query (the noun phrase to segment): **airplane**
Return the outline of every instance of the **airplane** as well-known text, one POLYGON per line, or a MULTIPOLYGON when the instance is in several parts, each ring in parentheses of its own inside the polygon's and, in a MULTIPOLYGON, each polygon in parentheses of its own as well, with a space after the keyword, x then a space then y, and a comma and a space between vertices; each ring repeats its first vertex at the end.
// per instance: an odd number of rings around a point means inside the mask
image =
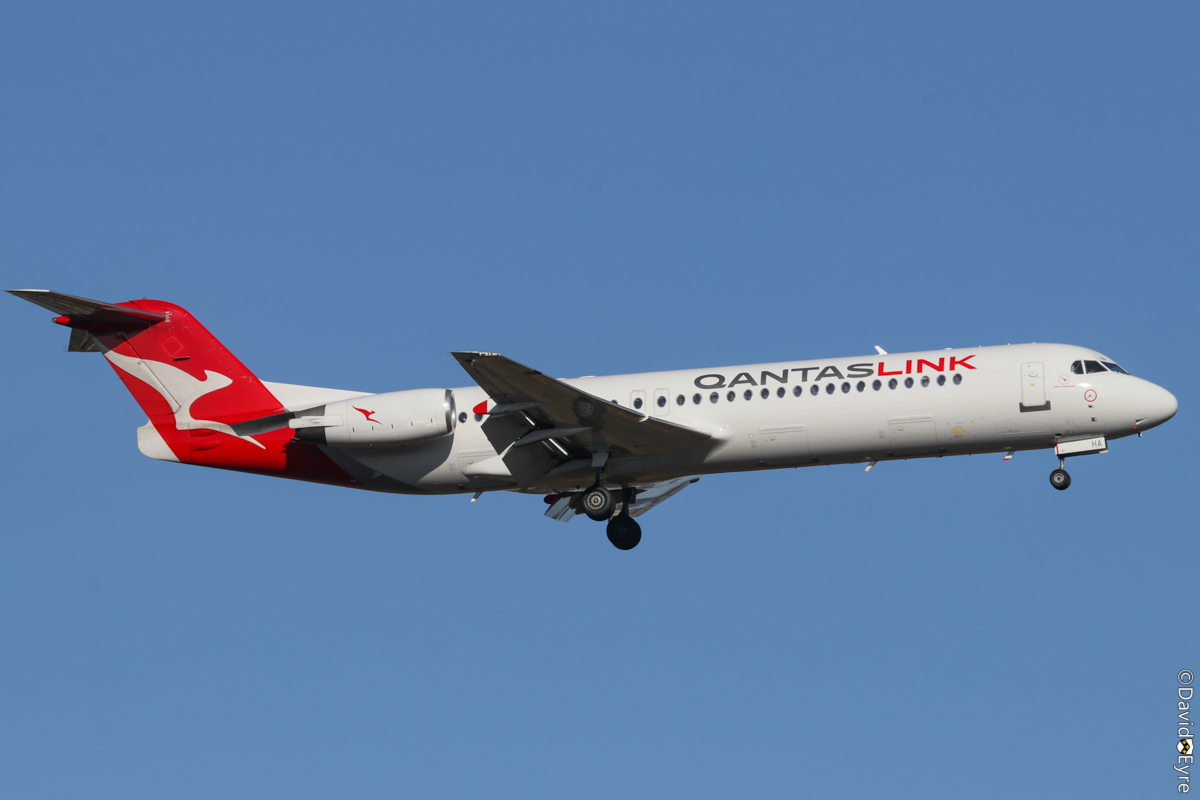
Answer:
POLYGON ((1058 491, 1070 487, 1065 458, 1107 452, 1108 441, 1140 434, 1171 419, 1179 406, 1170 391, 1125 371, 1114 360, 1088 348, 1063 344, 1023 344, 889 354, 877 345, 875 355, 558 380, 493 352, 452 352, 475 386, 370 393, 261 381, 186 310, 168 302, 146 299, 110 304, 44 290, 10 290, 12 294, 57 314, 53 321, 70 329, 69 352, 101 352, 149 418, 137 431, 138 448, 149 458, 397 494, 474 494, 502 490, 545 495, 546 516, 568 522, 577 512, 607 524, 607 538, 619 550, 631 550, 642 540, 638 517, 707 474, 839 464, 865 464, 919 458, 1053 449, 1059 460, 1049 479, 1058 491))

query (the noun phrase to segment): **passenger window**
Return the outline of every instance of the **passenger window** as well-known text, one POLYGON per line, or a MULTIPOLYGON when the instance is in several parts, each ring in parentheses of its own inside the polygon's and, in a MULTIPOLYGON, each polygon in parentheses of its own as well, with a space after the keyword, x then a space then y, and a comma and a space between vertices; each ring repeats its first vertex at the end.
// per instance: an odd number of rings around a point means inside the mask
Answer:
POLYGON ((793 390, 793 394, 797 397, 801 397, 803 393, 803 389, 801 385, 796 385, 793 390))
POLYGON ((931 383, 929 376, 922 376, 921 383, 922 387, 928 387, 931 383))
POLYGON ((826 394, 833 394, 835 390, 835 385, 831 383, 826 385, 826 394))
POLYGON ((729 402, 733 402, 735 400, 736 396, 735 392, 731 391, 730 390, 727 394, 727 399, 729 402))
POLYGON ((946 382, 946 376, 943 374, 939 374, 937 378, 937 384, 940 386, 944 386, 946 382))
POLYGON ((914 384, 913 378, 909 377, 905 379, 905 384, 906 388, 912 388, 914 384))
POLYGON ((857 392, 863 392, 865 389, 865 381, 859 381, 856 386, 857 392))
POLYGON ((815 384, 811 386, 810 392, 813 396, 817 396, 820 390, 818 385, 815 384))
POLYGON ((769 397, 770 393, 769 389, 765 388, 764 388, 762 389, 761 390, 761 396, 763 399, 767 399, 769 397))
POLYGON ((685 404, 685 397, 682 395, 678 395, 676 399, 677 405, 681 406, 685 404))
POLYGON ((783 398, 785 396, 786 392, 784 387, 779 387, 777 390, 777 395, 779 398, 783 398))
POLYGON ((881 380, 875 379, 872 383, 872 389, 875 391, 879 391, 882 385, 881 380))
POLYGON ((889 389, 896 389, 898 385, 897 379, 893 378, 889 380, 888 385, 889 389))
POLYGON ((843 393, 848 393, 851 388, 850 382, 845 382, 841 385, 841 389, 843 393))
POLYGON ((1071 365, 1070 369, 1072 373, 1077 374, 1084 374, 1083 361, 1074 361, 1071 365))
POLYGON ((697 393, 693 395, 693 404, 700 404, 702 400, 701 394, 697 393))
POLYGON ((752 399, 754 393, 748 389, 744 393, 744 399, 748 401, 752 399))
POLYGON ((660 408, 667 406, 667 399, 665 395, 661 395, 657 397, 656 403, 660 408))
POLYGON ((710 402, 714 404, 718 402, 719 398, 719 394, 715 391, 710 394, 710 402))
POLYGON ((956 374, 953 379, 954 385, 958 385, 962 383, 962 374, 956 374))
POLYGON ((639 409, 643 406, 643 401, 640 397, 634 399, 633 404, 634 409, 639 409))
POLYGON ((1084 362, 1087 374, 1106 372, 1105 368, 1097 361, 1088 360, 1084 362))

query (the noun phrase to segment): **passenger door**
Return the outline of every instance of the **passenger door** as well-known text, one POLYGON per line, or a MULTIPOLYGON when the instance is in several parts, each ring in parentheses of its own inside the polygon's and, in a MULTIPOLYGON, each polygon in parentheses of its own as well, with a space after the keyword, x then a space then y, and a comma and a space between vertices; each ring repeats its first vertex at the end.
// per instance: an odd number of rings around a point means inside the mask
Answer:
POLYGON ((1050 410, 1050 404, 1046 401, 1045 390, 1045 376, 1043 362, 1029 362, 1021 365, 1022 389, 1020 408, 1021 412, 1050 410))

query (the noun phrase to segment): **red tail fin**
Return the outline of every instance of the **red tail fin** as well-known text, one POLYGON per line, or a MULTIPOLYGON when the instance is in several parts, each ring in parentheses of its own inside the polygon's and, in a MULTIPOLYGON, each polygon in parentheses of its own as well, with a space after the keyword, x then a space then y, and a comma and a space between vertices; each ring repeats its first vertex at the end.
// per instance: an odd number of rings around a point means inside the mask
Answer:
POLYGON ((113 368, 150 419, 156 441, 146 442, 139 435, 139 447, 154 457, 207 466, 262 473, 342 485, 359 485, 315 446, 294 441, 290 427, 252 435, 241 435, 231 427, 237 423, 281 413, 286 410, 261 381, 184 308, 163 301, 141 300, 110 305, 50 292, 21 291, 13 293, 62 314, 54 322, 91 333, 113 368))

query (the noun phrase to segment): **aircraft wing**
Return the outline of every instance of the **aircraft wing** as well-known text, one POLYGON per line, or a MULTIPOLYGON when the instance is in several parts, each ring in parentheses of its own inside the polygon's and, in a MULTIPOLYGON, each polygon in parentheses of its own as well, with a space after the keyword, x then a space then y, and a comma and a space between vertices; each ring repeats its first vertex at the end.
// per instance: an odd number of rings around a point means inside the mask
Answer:
POLYGON ((455 358, 496 404, 483 426, 484 433, 522 487, 527 487, 552 470, 597 453, 607 453, 614 458, 658 454, 700 444, 712 438, 709 433, 648 416, 595 396, 497 354, 473 352, 454 352, 455 358))

